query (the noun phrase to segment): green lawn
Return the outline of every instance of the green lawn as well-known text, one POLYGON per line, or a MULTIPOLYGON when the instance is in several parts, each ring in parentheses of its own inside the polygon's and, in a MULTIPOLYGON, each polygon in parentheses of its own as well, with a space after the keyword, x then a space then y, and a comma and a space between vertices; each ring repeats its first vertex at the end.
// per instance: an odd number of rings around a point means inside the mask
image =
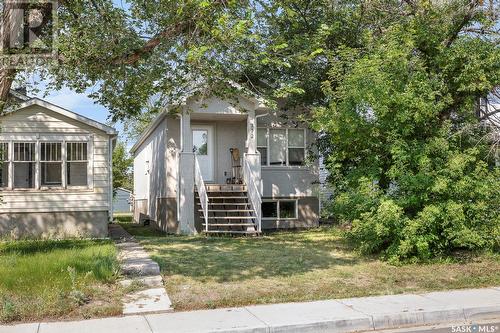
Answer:
POLYGON ((40 320, 41 319, 84 318, 104 316, 121 314, 121 290, 116 283, 119 267, 116 257, 117 252, 114 244, 110 241, 72 240, 62 241, 22 241, 0 242, 0 322, 40 320))
POLYGON ((176 310, 185 310, 281 302, 302 301, 360 296, 417 292, 448 289, 493 286, 500 286, 500 255, 480 255, 462 254, 460 258, 421 265, 392 266, 378 259, 359 255, 348 246, 337 228, 323 228, 306 231, 273 233, 260 238, 243 238, 162 236, 148 228, 130 224, 122 225, 137 237, 160 265, 165 279, 166 288, 176 310))

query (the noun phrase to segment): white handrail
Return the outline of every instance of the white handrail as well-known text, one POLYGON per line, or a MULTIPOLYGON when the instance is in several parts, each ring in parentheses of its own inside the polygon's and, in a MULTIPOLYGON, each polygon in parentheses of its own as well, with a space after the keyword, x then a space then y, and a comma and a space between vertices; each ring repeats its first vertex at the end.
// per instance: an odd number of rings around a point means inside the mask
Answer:
POLYGON ((205 221, 205 230, 208 231, 208 196, 203 178, 197 157, 195 155, 195 184, 197 188, 200 201, 203 212, 203 216, 205 221))
MULTIPOLYGON (((257 176, 253 175, 250 163, 248 159, 248 155, 246 153, 244 156, 243 171, 244 181, 247 186, 247 190, 249 198, 251 202, 256 217, 257 231, 261 233, 261 207, 262 201, 259 189, 256 183, 258 182, 260 185, 260 176, 257 181, 257 176)), ((259 165, 260 168, 260 162, 259 165)))

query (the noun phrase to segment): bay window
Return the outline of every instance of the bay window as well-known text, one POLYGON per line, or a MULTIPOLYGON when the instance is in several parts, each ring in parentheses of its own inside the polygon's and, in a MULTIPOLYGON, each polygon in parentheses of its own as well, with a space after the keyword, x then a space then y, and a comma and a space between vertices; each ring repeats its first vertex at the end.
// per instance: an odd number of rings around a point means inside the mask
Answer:
POLYGON ((88 175, 87 144, 86 142, 68 142, 67 145, 66 165, 67 185, 70 186, 88 186, 88 175))
POLYGON ((61 154, 62 146, 62 142, 42 142, 40 145, 40 157, 41 179, 41 187, 52 186, 62 186, 62 152, 61 154))
POLYGON ((257 149, 260 153, 261 157, 261 165, 266 166, 300 166, 304 165, 306 152, 305 135, 305 129, 289 128, 257 128, 257 149))

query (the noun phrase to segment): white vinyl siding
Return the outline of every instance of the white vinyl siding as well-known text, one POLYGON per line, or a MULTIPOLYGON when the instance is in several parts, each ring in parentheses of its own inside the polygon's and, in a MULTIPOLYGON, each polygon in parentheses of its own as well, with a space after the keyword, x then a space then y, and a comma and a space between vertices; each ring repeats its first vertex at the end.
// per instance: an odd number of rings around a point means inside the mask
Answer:
MULTIPOLYGON (((4 116, 0 119, 2 127, 0 134, 0 142, 10 143, 11 148, 15 142, 62 142, 61 153, 64 164, 65 162, 66 142, 74 142, 87 143, 87 186, 73 186, 67 184, 65 189, 64 186, 15 190, 11 185, 2 190, 2 198, 3 202, 0 206, 0 213, 15 212, 45 212, 78 211, 108 211, 110 207, 111 192, 110 187, 110 142, 109 135, 98 129, 51 111, 40 106, 35 105, 4 116)), ((62 164, 63 182, 65 181, 66 166, 62 164)), ((34 184, 40 184, 42 179, 37 179, 34 184)), ((11 158, 15 155, 10 151, 11 158)))

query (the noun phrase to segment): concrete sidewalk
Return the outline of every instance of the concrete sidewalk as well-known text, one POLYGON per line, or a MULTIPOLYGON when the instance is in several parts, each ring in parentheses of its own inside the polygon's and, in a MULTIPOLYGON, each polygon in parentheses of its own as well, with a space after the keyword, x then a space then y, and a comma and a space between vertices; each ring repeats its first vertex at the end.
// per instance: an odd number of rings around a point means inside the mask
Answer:
POLYGON ((410 326, 419 326, 443 323, 462 322, 472 322, 480 320, 500 318, 500 288, 488 288, 486 289, 462 290, 416 294, 396 295, 295 303, 252 306, 235 308, 119 317, 80 321, 26 324, 11 326, 0 326, 0 333, 91 333, 95 332, 120 333, 142 332, 146 333, 219 332, 344 332, 369 331, 410 326))

